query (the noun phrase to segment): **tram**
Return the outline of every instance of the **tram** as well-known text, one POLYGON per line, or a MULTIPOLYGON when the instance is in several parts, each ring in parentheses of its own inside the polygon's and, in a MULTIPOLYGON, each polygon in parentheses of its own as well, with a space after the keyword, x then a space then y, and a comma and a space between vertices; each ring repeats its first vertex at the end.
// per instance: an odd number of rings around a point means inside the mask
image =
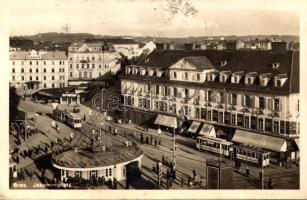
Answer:
POLYGON ((228 157, 231 159, 239 160, 242 161, 256 164, 264 167, 269 165, 270 163, 270 152, 266 150, 248 145, 234 145, 233 143, 226 140, 219 138, 202 136, 198 136, 196 140, 196 146, 197 150, 202 151, 206 151, 216 153, 223 156, 228 157))
POLYGON ((203 136, 199 136, 196 140, 196 148, 200 151, 204 150, 207 151, 217 153, 219 154, 227 157, 230 156, 233 151, 233 143, 220 138, 209 137, 203 136))
POLYGON ((242 161, 254 163, 261 166, 268 166, 270 163, 270 152, 262 149, 256 148, 252 146, 246 145, 238 145, 236 146, 235 147, 235 158, 242 161))
POLYGON ((71 112, 64 110, 55 109, 54 111, 53 109, 53 114, 56 120, 57 120, 66 124, 75 129, 80 129, 82 125, 81 120, 81 118, 75 114, 71 112))

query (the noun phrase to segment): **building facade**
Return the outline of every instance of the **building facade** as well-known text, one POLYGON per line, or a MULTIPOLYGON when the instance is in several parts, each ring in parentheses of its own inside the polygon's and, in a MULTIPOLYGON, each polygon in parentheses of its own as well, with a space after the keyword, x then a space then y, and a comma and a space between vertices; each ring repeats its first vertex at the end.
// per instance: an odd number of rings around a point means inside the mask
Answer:
POLYGON ((59 51, 49 52, 37 51, 34 50, 30 51, 18 51, 10 53, 10 61, 11 69, 10 84, 18 88, 31 89, 48 88, 52 88, 63 87, 67 85, 68 75, 68 68, 67 57, 65 52, 59 51))
POLYGON ((226 128, 239 129, 261 134, 284 138, 290 143, 294 142, 292 138, 299 138, 299 52, 276 49, 270 51, 218 51, 214 50, 196 51, 179 50, 155 51, 151 54, 140 64, 126 67, 125 73, 121 78, 121 92, 123 99, 123 119, 129 119, 138 124, 146 124, 159 114, 175 116, 179 118, 204 122, 226 128))
POLYGON ((119 60, 120 56, 109 46, 106 46, 102 43, 86 43, 82 44, 76 44, 69 47, 68 58, 68 67, 69 65, 68 76, 69 80, 81 80, 85 81, 97 78, 109 72, 116 73, 120 69, 120 65, 119 60))

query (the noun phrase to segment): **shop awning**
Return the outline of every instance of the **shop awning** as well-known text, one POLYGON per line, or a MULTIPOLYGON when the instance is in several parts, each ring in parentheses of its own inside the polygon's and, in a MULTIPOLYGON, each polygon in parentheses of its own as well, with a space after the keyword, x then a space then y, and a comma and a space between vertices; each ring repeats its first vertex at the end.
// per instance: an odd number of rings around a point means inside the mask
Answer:
POLYGON ((287 150, 287 145, 286 140, 281 138, 264 135, 246 131, 238 130, 237 130, 233 138, 232 139, 233 142, 236 142, 244 144, 262 148, 278 152, 286 152, 287 150))
POLYGON ((177 118, 175 117, 164 115, 158 115, 155 121, 155 124, 164 126, 173 128, 177 128, 177 118))
POLYGON ((196 132, 200 126, 201 124, 201 122, 195 121, 193 121, 188 130, 188 132, 195 133, 196 133, 196 132))
POLYGON ((206 123, 205 122, 199 134, 207 137, 216 137, 216 134, 214 126, 206 123))
POLYGON ((299 142, 299 138, 295 139, 294 140, 298 148, 299 149, 300 149, 299 142))

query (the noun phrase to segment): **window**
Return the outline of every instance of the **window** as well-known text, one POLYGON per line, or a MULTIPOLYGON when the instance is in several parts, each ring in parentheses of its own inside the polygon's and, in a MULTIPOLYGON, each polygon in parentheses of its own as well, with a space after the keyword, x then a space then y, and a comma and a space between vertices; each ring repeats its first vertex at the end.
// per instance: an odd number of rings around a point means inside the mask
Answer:
POLYGON ((21 64, 24 65, 24 61, 22 61, 21 64))
POLYGON ((200 81, 200 74, 197 74, 197 81, 200 81))
POLYGON ((281 80, 279 79, 278 78, 275 82, 275 87, 281 87, 282 85, 281 84, 281 80))
POLYGON ((38 63, 40 62, 36 61, 36 65, 40 64, 38 63))
POLYGON ((105 176, 108 177, 108 169, 105 169, 105 176))
POLYGON ((21 73, 24 73, 24 68, 21 68, 21 73))
POLYGON ((32 76, 29 77, 30 81, 32 81, 32 76))
POLYGON ((275 98, 274 101, 274 110, 279 111, 280 109, 280 102, 278 98, 275 98))
POLYGON ((13 67, 12 72, 13 73, 15 73, 15 69, 13 67))
POLYGON ((159 87, 160 86, 156 85, 156 94, 159 94, 159 87))
POLYGON ((101 69, 101 65, 99 65, 100 70, 101 69))
POLYGON ((73 66, 71 63, 70 66, 71 70, 73 66))
POLYGON ((13 61, 12 64, 15 65, 15 61, 13 61))
POLYGON ((90 68, 90 64, 87 64, 87 68, 90 68))
POLYGON ((84 64, 81 64, 82 70, 84 68, 84 64))
POLYGON ((44 67, 43 72, 46 73, 46 68, 45 69, 44 67))
POLYGON ((235 94, 231 94, 231 99, 230 104, 233 105, 237 105, 237 95, 235 94))
POLYGON ((92 68, 94 69, 95 68, 95 64, 92 64, 92 68))
POLYGON ((273 132, 275 133, 279 133, 279 121, 274 121, 273 124, 273 132))
POLYGON ((177 88, 174 88, 174 96, 177 97, 177 88))
POLYGON ((44 76, 43 79, 46 80, 46 76, 44 76))
POLYGON ((224 123, 224 112, 218 112, 218 122, 223 123, 224 123))
POLYGON ((47 87, 45 82, 43 86, 45 89, 47 87))
POLYGON ((37 75, 36 78, 37 82, 39 78, 37 75))
POLYGON ((37 67, 36 72, 37 74, 39 71, 37 67))
POLYGON ((207 118, 208 120, 212 120, 212 111, 211 110, 207 110, 207 118))
POLYGON ((92 78, 92 72, 89 72, 89 78, 92 78))
POLYGON ((32 65, 32 61, 30 61, 29 64, 32 65))
POLYGON ((250 96, 246 95, 244 95, 244 103, 243 101, 244 105, 242 106, 249 107, 250 105, 250 96))
POLYGON ((79 78, 82 78, 82 72, 79 72, 79 78))
POLYGON ((21 76, 22 81, 24 81, 24 76, 21 76))
POLYGON ((244 116, 244 127, 248 127, 249 129, 250 123, 250 117, 248 116, 244 116))
POLYGON ((54 82, 53 84, 52 82, 52 88, 56 87, 55 86, 54 82))
POLYGON ((265 98, 263 97, 259 97, 259 107, 260 109, 264 109, 265 107, 265 98))
POLYGON ((52 80, 54 80, 54 76, 52 76, 52 80))
POLYGON ((174 71, 173 76, 176 80, 177 76, 176 71, 175 73, 174 71))
POLYGON ((46 61, 44 61, 43 64, 46 65, 46 61))
POLYGON ((54 61, 52 61, 52 65, 54 65, 54 61))
POLYGON ((231 123, 232 125, 236 125, 236 115, 237 114, 233 113, 231 115, 231 123))
POLYGON ((188 89, 184 89, 184 93, 186 98, 189 97, 189 90, 188 89))
POLYGON ((112 168, 109 168, 109 176, 112 176, 112 168))
POLYGON ((90 177, 93 178, 97 178, 97 170, 94 170, 90 171, 90 177))
POLYGON ((186 71, 184 74, 184 79, 187 80, 188 80, 188 73, 186 71))
POLYGON ((85 70, 84 74, 84 78, 87 78, 87 72, 85 70))
POLYGON ((52 73, 56 72, 55 71, 53 67, 52 69, 52 73))
POLYGON ((32 73, 32 69, 29 69, 29 72, 32 73))
POLYGON ((12 80, 15 81, 15 76, 12 76, 12 80))

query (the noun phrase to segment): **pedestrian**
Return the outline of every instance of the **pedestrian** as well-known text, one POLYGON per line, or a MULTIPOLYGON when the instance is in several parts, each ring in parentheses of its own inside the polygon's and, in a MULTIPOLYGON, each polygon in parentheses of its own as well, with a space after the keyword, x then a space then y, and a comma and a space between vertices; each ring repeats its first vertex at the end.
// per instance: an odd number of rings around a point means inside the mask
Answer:
POLYGON ((271 178, 270 176, 268 183, 268 187, 269 189, 273 189, 273 183, 271 178))
POLYGON ((191 187, 191 178, 192 177, 188 176, 188 187, 191 187))
POLYGON ((196 176, 196 172, 194 168, 193 170, 193 180, 195 180, 196 176))
POLYGON ((153 163, 152 170, 154 174, 156 170, 155 168, 155 165, 153 163))
POLYGON ((246 177, 248 178, 250 174, 249 169, 250 168, 246 167, 246 177))
POLYGON ((165 159, 163 154, 162 156, 162 163, 164 166, 165 163, 165 159))
POLYGON ((185 178, 181 177, 181 187, 185 186, 184 185, 184 179, 185 178))

